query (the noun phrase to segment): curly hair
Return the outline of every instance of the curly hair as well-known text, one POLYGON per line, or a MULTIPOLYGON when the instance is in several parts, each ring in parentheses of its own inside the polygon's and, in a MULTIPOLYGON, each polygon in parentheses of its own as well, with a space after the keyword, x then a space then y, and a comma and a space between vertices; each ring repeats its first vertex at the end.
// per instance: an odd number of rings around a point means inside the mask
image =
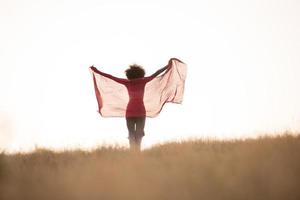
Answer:
POLYGON ((127 70, 125 70, 125 73, 127 77, 129 80, 139 78, 141 78, 145 76, 145 71, 142 66, 136 64, 132 64, 132 66, 131 64, 127 70))

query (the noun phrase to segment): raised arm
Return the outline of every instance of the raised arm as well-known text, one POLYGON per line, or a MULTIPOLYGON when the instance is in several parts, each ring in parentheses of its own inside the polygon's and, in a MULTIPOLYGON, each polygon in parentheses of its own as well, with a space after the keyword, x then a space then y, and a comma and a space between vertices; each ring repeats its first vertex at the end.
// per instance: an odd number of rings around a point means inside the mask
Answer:
POLYGON ((164 71, 170 66, 168 65, 158 70, 154 73, 150 76, 152 77, 155 77, 162 73, 164 71))
POLYGON ((91 67, 90 65, 90 69, 94 72, 101 75, 111 79, 119 83, 124 84, 128 82, 128 80, 126 79, 124 79, 112 76, 112 75, 99 71, 97 68, 92 65, 91 67))
POLYGON ((157 76, 167 69, 171 67, 172 65, 172 60, 175 60, 179 62, 184 63, 182 61, 176 58, 171 58, 168 63, 169 64, 164 67, 160 69, 150 76, 151 77, 153 78, 157 76))
POLYGON ((149 77, 152 77, 153 78, 157 76, 170 67, 171 67, 171 63, 172 59, 170 59, 168 63, 169 64, 164 67, 158 70, 153 74, 149 77))

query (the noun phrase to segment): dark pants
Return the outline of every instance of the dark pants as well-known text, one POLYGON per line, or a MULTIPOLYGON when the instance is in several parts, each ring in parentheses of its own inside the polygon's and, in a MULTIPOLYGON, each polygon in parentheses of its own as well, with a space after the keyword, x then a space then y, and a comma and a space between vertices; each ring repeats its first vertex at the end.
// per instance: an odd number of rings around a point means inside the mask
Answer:
POLYGON ((140 151, 140 149, 142 138, 144 135, 145 117, 126 117, 127 126, 129 133, 129 139, 130 149, 136 151, 140 151))

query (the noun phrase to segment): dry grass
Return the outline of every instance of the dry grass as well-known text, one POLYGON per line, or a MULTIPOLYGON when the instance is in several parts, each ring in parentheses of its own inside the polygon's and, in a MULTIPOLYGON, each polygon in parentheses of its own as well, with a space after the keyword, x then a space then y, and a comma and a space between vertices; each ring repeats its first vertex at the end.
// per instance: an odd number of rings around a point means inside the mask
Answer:
POLYGON ((100 148, 91 152, 87 152, 78 150, 74 151, 55 152, 44 149, 38 149, 34 152, 29 154, 16 154, 12 155, 0 154, 0 200, 7 200, 49 200, 69 199, 76 200, 81 199, 91 200, 128 199, 132 200, 189 199, 205 199, 209 200, 218 199, 252 199, 272 200, 281 199, 300 199, 300 136, 283 135, 275 137, 264 137, 256 140, 218 141, 204 141, 200 140, 180 143, 170 143, 154 147, 139 154, 130 153, 128 150, 120 148, 100 148))

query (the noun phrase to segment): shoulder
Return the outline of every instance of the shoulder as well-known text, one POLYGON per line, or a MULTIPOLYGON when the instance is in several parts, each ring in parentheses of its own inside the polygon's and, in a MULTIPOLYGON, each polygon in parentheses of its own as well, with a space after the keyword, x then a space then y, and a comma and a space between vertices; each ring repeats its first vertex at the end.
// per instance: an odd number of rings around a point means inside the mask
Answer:
POLYGON ((154 76, 147 76, 149 77, 145 77, 141 78, 143 82, 147 83, 148 82, 155 78, 154 76))
POLYGON ((153 77, 149 76, 150 77, 145 77, 133 79, 129 80, 129 82, 133 84, 138 83, 145 83, 153 79, 153 77))

